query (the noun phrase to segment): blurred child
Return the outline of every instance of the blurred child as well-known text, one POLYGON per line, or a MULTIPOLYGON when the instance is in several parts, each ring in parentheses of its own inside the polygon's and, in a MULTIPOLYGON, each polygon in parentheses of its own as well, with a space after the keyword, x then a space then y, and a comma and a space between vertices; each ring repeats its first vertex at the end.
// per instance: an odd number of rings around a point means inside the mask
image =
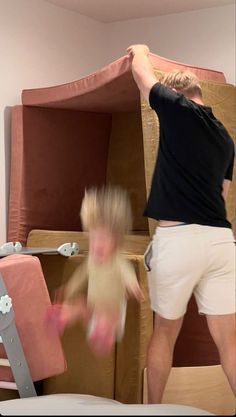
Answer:
POLYGON ((131 229, 132 220, 131 205, 127 194, 122 188, 109 186, 100 189, 92 188, 85 193, 81 208, 81 217, 83 230, 88 232, 89 242, 89 249, 88 256, 72 275, 64 290, 63 303, 60 305, 56 304, 52 306, 50 317, 62 332, 66 326, 71 325, 76 321, 82 320, 87 328, 87 337, 90 348, 97 354, 106 354, 110 352, 116 340, 121 340, 124 330, 126 314, 126 305, 128 296, 133 296, 140 302, 143 298, 143 294, 138 283, 134 268, 131 262, 127 260, 121 252, 125 236, 131 229))

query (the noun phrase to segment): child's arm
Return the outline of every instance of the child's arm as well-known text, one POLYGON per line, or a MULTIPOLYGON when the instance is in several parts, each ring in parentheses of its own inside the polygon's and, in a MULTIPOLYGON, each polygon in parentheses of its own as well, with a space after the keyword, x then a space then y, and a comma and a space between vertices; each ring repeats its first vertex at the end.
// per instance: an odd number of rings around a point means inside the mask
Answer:
POLYGON ((48 309, 46 316, 46 320, 50 323, 62 334, 67 326, 72 324, 79 319, 86 319, 87 310, 86 303, 86 297, 82 294, 78 295, 87 288, 87 262, 84 262, 77 267, 71 276, 67 284, 60 288, 56 291, 54 300, 52 305, 48 309))

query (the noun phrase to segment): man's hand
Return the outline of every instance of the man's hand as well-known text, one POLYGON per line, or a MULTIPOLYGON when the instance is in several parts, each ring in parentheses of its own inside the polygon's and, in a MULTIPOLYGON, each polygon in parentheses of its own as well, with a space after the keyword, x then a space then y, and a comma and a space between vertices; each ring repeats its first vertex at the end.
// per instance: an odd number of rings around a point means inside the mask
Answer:
POLYGON ((148 46, 146 45, 140 44, 136 44, 138 45, 132 45, 127 48, 127 53, 132 57, 138 54, 148 56, 150 51, 148 46))
POLYGON ((134 297, 140 302, 145 300, 145 297, 143 292, 138 283, 138 282, 134 283, 133 283, 127 287, 127 291, 130 296, 134 297))
POLYGON ((138 44, 136 45, 132 45, 127 48, 128 53, 132 59, 132 71, 134 79, 137 85, 143 96, 148 103, 149 99, 149 94, 152 87, 157 81, 149 56, 149 47, 146 45, 138 44))

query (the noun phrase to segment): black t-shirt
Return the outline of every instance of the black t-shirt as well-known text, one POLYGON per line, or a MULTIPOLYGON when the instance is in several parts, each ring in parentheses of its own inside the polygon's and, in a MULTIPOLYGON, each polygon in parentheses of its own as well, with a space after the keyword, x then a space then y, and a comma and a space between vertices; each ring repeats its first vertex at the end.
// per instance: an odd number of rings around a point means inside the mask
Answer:
POLYGON ((152 88, 149 96, 150 106, 154 109, 158 116, 160 124, 160 141, 156 164, 153 176, 151 189, 144 215, 159 220, 171 220, 220 227, 232 227, 227 219, 224 199, 222 195, 222 185, 224 179, 232 180, 234 157, 234 143, 227 131, 220 121, 215 118, 210 107, 197 104, 157 82, 152 88))

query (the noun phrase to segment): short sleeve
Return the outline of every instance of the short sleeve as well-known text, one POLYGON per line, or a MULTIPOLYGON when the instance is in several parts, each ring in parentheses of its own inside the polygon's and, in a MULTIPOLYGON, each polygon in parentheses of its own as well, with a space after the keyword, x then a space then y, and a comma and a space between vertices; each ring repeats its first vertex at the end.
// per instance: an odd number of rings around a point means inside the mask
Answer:
POLYGON ((184 98, 182 94, 179 94, 169 88, 165 87, 165 86, 158 82, 153 85, 153 86, 150 91, 149 96, 149 103, 152 109, 156 112, 158 116, 162 116, 163 113, 166 114, 173 111, 174 108, 175 112, 177 107, 178 109, 178 103, 182 103, 181 102, 184 98))

